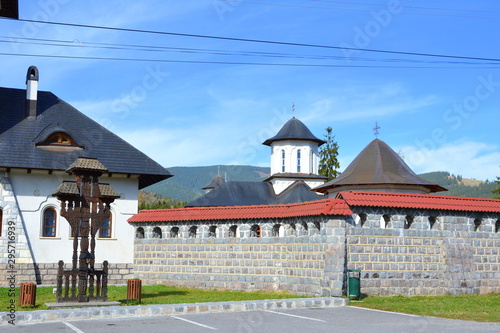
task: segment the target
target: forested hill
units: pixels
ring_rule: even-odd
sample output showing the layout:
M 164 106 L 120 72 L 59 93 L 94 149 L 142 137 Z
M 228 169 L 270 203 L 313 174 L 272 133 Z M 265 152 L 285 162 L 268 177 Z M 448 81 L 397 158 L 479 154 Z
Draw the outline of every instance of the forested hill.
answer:
M 208 185 L 215 176 L 219 174 L 228 181 L 261 181 L 269 177 L 270 172 L 270 168 L 266 167 L 244 166 L 208 166 L 204 167 L 176 167 L 166 168 L 175 176 L 144 189 L 146 191 L 160 194 L 168 198 L 188 202 L 197 198 L 206 192 L 201 188 Z M 497 184 L 493 181 L 483 181 L 463 178 L 459 175 L 453 175 L 448 172 L 432 172 L 418 175 L 423 178 L 447 188 L 449 191 L 436 193 L 442 195 L 484 198 L 493 198 L 492 190 L 496 188 Z
M 244 166 L 228 166 L 222 165 L 220 166 L 181 167 L 172 167 L 166 168 L 175 176 L 143 189 L 146 191 L 157 193 L 176 200 L 183 201 L 191 201 L 206 193 L 202 188 L 209 184 L 216 175 L 218 174 L 228 181 L 262 181 L 268 177 L 270 173 L 270 168 L 266 167 Z
M 429 173 L 421 174 L 419 176 L 430 181 L 438 184 L 448 189 L 446 192 L 440 192 L 436 194 L 442 195 L 483 198 L 493 198 L 494 196 L 492 192 L 490 192 L 499 186 L 493 181 L 486 180 L 486 181 L 462 178 L 462 176 L 450 174 L 449 172 L 433 172 Z

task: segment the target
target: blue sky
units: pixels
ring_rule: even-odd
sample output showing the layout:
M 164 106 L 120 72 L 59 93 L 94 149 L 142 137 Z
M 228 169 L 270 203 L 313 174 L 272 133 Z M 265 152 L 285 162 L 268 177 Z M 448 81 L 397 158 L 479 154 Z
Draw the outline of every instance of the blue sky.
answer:
M 121 28 L 328 46 L 332 48 L 250 42 L 63 26 L 26 21 L 0 20 L 0 86 L 23 88 L 27 67 L 35 64 L 40 70 L 40 89 L 51 91 L 132 144 L 166 167 L 229 164 L 269 166 L 270 150 L 262 142 L 276 133 L 284 123 L 294 115 L 305 123 L 316 136 L 323 138 L 326 126 L 331 126 L 338 142 L 342 170 L 375 137 L 373 129 L 377 121 L 380 127 L 379 137 L 404 156 L 405 160 L 415 172 L 448 171 L 469 178 L 494 180 L 500 173 L 500 143 L 498 129 L 500 98 L 500 62 L 352 50 L 363 49 L 495 59 L 500 58 L 500 2 L 488 1 L 366 0 L 352 1 L 261 0 L 237 2 L 218 0 L 148 1 L 116 1 L 20 0 L 20 19 L 46 21 Z M 83 57 L 93 59 L 48 58 L 41 55 Z M 148 59 L 152 61 L 106 60 L 101 58 Z

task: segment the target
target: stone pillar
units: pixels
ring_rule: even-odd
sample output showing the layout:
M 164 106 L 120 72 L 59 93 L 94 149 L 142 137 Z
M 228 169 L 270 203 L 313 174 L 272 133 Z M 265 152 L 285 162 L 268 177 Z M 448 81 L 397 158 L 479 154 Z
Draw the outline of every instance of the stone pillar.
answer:
M 332 218 L 325 223 L 325 228 L 324 232 L 327 238 L 328 245 L 325 251 L 325 258 L 324 287 L 323 296 L 334 296 L 339 297 L 344 294 L 346 278 L 346 269 L 347 265 L 346 258 L 346 239 L 345 220 L 341 218 Z

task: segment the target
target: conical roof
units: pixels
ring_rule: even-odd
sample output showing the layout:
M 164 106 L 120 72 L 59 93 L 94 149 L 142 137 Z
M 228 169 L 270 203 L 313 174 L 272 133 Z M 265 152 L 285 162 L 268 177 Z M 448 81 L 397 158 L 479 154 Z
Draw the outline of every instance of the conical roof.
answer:
M 273 142 L 277 141 L 290 140 L 299 140 L 310 141 L 315 142 L 321 145 L 325 143 L 325 141 L 317 138 L 311 132 L 301 121 L 293 117 L 281 128 L 277 135 L 263 142 L 264 145 L 270 146 Z
M 206 190 L 211 189 L 213 189 L 221 184 L 225 182 L 225 181 L 220 175 L 216 175 L 209 184 L 202 188 L 202 189 Z
M 393 185 L 416 186 L 426 187 L 432 192 L 446 191 L 446 189 L 417 176 L 394 150 L 393 151 L 383 140 L 375 139 L 362 150 L 361 152 L 341 174 L 335 179 L 313 189 L 322 193 L 327 193 L 327 189 L 356 185 L 361 185 L 365 186 L 374 185 Z

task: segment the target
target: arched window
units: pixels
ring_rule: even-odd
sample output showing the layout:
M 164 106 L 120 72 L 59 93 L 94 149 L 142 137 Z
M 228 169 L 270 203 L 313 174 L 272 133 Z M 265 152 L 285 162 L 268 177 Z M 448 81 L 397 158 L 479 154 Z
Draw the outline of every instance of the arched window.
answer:
M 237 225 L 234 225 L 229 228 L 229 237 L 237 237 Z
M 495 231 L 497 234 L 500 230 L 500 219 L 498 219 L 495 224 Z
M 301 171 L 301 151 L 299 148 L 297 151 L 297 173 L 300 173 Z
M 308 227 L 307 222 L 302 222 L 303 235 L 308 235 Z
M 261 229 L 259 225 L 253 225 L 250 230 L 250 237 L 261 237 Z
M 365 224 L 367 220 L 367 214 L 365 213 L 360 213 L 356 218 L 355 222 L 359 227 L 363 227 Z
M 36 147 L 46 150 L 61 151 L 70 151 L 81 150 L 84 148 L 77 144 L 71 137 L 71 136 L 66 133 L 62 132 L 56 132 L 51 134 L 47 139 L 41 142 L 36 143 Z
M 170 238 L 177 238 L 179 235 L 179 228 L 177 227 L 172 227 L 170 230 Z
M 189 238 L 196 238 L 197 232 L 197 228 L 196 226 L 192 226 L 191 228 L 190 226 L 189 233 Z
M 217 227 L 215 226 L 210 226 L 209 229 L 208 237 L 213 238 L 217 237 Z
M 381 217 L 380 226 L 382 229 L 389 228 L 390 226 L 391 219 L 391 215 L 387 214 L 385 214 Z
M 57 214 L 54 208 L 46 208 L 43 214 L 42 237 L 55 237 L 56 235 L 56 222 L 57 224 L 56 218 Z
M 144 239 L 145 237 L 145 233 L 144 228 L 140 227 L 139 226 L 136 230 L 136 239 Z
M 319 235 L 321 231 L 320 223 L 318 222 L 313 222 L 314 229 L 313 234 L 314 235 Z
M 99 238 L 111 238 L 112 232 L 112 213 L 110 213 L 110 216 L 108 220 L 106 220 L 103 222 L 99 231 Z
M 161 240 L 162 236 L 162 231 L 160 227 L 157 227 L 153 228 L 153 238 L 160 238 Z
M 480 231 L 480 227 L 482 222 L 482 219 L 480 218 L 476 218 L 474 221 L 474 231 Z
M 277 224 L 273 226 L 272 232 L 272 236 L 275 237 L 279 237 L 280 235 L 280 228 L 283 227 L 279 224 Z
M 284 172 L 285 172 L 285 150 L 281 150 L 281 171 Z
M 1 208 L 0 210 L 0 237 L 2 236 L 3 222 L 3 212 Z
M 411 226 L 414 220 L 414 216 L 410 215 L 407 215 L 404 222 L 404 229 L 410 229 Z
M 429 216 L 428 221 L 429 225 L 429 229 L 433 229 L 437 220 L 437 217 L 435 216 Z

